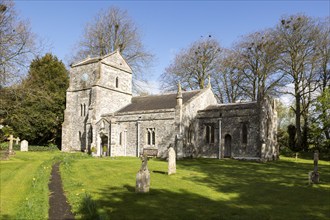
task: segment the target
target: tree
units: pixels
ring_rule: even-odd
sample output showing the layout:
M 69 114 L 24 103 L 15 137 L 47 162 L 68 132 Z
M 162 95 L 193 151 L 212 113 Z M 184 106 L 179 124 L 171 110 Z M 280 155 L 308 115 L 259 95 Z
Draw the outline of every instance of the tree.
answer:
M 13 128 L 15 134 L 24 139 L 28 139 L 30 143 L 35 144 L 60 143 L 61 133 L 61 125 L 63 121 L 65 105 L 65 100 L 66 90 L 69 84 L 68 73 L 64 64 L 51 54 L 47 54 L 41 58 L 38 57 L 31 62 L 27 78 L 23 81 L 21 85 L 11 89 L 10 88 L 6 88 L 7 93 L 2 93 L 6 95 L 3 101 L 12 102 L 18 107 L 9 109 L 8 114 L 3 114 L 5 124 Z M 16 92 L 12 92 L 15 88 Z
M 115 7 L 110 8 L 99 12 L 92 22 L 87 24 L 85 27 L 84 33 L 78 44 L 78 49 L 74 60 L 84 59 L 89 56 L 102 56 L 117 50 L 119 50 L 133 70 L 133 77 L 136 79 L 143 80 L 142 71 L 145 71 L 145 68 L 149 66 L 153 58 L 153 55 L 146 51 L 141 40 L 138 29 L 126 11 Z M 135 88 L 138 85 L 134 84 Z
M 262 100 L 264 96 L 276 94 L 277 89 L 281 86 L 284 81 L 284 74 L 278 71 L 279 56 L 281 51 L 280 43 L 275 40 L 274 32 L 271 30 L 266 30 L 264 31 L 256 32 L 243 37 L 236 45 L 237 67 L 243 76 L 243 80 L 240 81 L 239 86 L 244 92 L 247 97 L 253 101 Z
M 317 88 L 318 75 L 316 73 L 317 66 L 319 59 L 319 53 L 317 53 L 317 46 L 319 43 L 319 35 L 320 31 L 314 19 L 303 15 L 294 15 L 287 17 L 283 17 L 277 26 L 276 29 L 277 38 L 282 47 L 282 53 L 280 57 L 281 63 L 280 69 L 287 77 L 294 86 L 294 91 L 289 93 L 295 97 L 295 104 L 293 109 L 295 113 L 296 145 L 295 149 L 307 149 L 308 110 L 312 99 L 311 95 Z M 304 130 L 302 133 L 302 117 L 304 120 L 304 124 L 303 128 Z
M 322 93 L 322 94 L 318 96 L 316 101 L 313 105 L 314 109 L 314 114 L 312 115 L 311 122 L 311 133 L 310 138 L 312 143 L 316 148 L 320 149 L 322 148 L 329 151 L 330 149 L 330 87 L 327 87 Z
M 237 66 L 239 57 L 237 56 L 236 51 L 232 50 L 224 49 L 222 55 L 221 61 L 218 64 L 218 70 L 212 76 L 212 87 L 220 103 L 234 103 L 239 100 L 243 98 L 243 90 L 239 86 L 243 79 L 244 75 L 239 71 L 238 64 Z
M 317 46 L 317 53 L 319 53 L 320 62 L 318 66 L 318 71 L 320 75 L 320 91 L 323 92 L 330 86 L 330 17 L 328 17 L 323 21 L 321 21 L 318 25 L 318 26 L 320 30 L 319 39 L 319 43 Z
M 35 41 L 34 43 L 35 36 L 31 31 L 29 25 L 26 21 L 20 19 L 15 11 L 14 5 L 13 1 L 0 0 L 0 87 L 4 87 L 10 83 L 16 82 L 19 78 L 22 73 L 21 68 L 25 67 L 31 59 L 33 55 L 36 50 Z
M 172 91 L 176 90 L 177 81 L 181 82 L 182 89 L 186 90 L 201 89 L 205 88 L 205 83 L 208 77 L 208 76 L 216 74 L 218 70 L 218 64 L 220 60 L 220 56 L 222 50 L 219 44 L 216 40 L 209 37 L 210 38 L 204 39 L 200 39 L 195 42 L 189 47 L 180 51 L 176 56 L 173 62 L 170 66 L 166 68 L 164 73 L 162 75 L 162 88 L 167 91 Z

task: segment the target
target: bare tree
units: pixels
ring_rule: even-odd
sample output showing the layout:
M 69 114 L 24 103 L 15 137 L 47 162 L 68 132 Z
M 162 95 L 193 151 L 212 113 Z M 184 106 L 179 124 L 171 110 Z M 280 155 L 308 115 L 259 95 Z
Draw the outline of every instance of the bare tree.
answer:
M 289 93 L 295 97 L 295 104 L 293 110 L 295 114 L 296 140 L 295 145 L 296 149 L 302 149 L 307 148 L 308 111 L 312 97 L 312 93 L 317 89 L 319 78 L 316 70 L 319 63 L 320 53 L 316 52 L 320 41 L 320 30 L 316 23 L 315 19 L 313 19 L 304 15 L 295 15 L 287 17 L 283 17 L 278 25 L 276 29 L 278 40 L 282 44 L 281 65 L 280 70 L 285 74 L 294 86 L 294 91 Z M 303 133 L 302 130 L 302 116 L 304 120 Z
M 280 52 L 280 44 L 274 38 L 273 30 L 264 30 L 266 31 L 256 32 L 243 37 L 236 45 L 235 47 L 237 58 L 237 67 L 243 76 L 244 74 L 243 80 L 239 82 L 239 87 L 244 91 L 245 95 L 253 101 L 260 100 L 266 95 L 273 95 L 276 93 L 276 89 L 284 82 L 284 74 L 277 71 Z
M 318 25 L 320 29 L 319 42 L 320 42 L 317 47 L 317 53 L 319 53 L 320 61 L 319 69 L 320 79 L 320 88 L 321 92 L 324 92 L 326 88 L 330 86 L 330 17 L 326 17 L 323 21 L 321 19 L 321 21 Z
M 77 46 L 77 53 L 74 58 L 74 60 L 83 59 L 89 56 L 102 56 L 117 50 L 119 50 L 133 70 L 135 79 L 143 79 L 142 71 L 145 71 L 145 68 L 149 66 L 153 58 L 153 55 L 146 51 L 142 43 L 138 29 L 126 11 L 115 7 L 110 8 L 99 12 L 92 22 L 88 23 L 85 27 L 84 33 Z
M 220 103 L 233 103 L 243 98 L 243 90 L 239 86 L 243 80 L 243 75 L 239 69 L 237 64 L 239 63 L 238 60 L 239 56 L 232 50 L 224 49 L 221 61 L 219 63 L 218 70 L 212 77 L 212 87 Z
M 164 73 L 162 75 L 162 88 L 167 91 L 171 91 L 176 90 L 177 81 L 181 82 L 182 89 L 186 90 L 201 89 L 205 88 L 205 83 L 209 75 L 214 75 L 218 71 L 218 67 L 222 50 L 218 42 L 214 38 L 213 40 L 210 35 L 209 38 L 203 39 L 198 40 L 189 47 L 180 51 L 176 56 L 173 62 L 170 66 L 166 68 Z
M 0 0 L 0 88 L 8 84 L 11 84 L 18 80 L 24 71 L 21 71 L 21 68 L 27 67 L 34 54 L 36 50 L 35 43 L 35 36 L 31 31 L 28 23 L 24 20 L 20 20 L 15 11 L 14 2 L 5 0 Z

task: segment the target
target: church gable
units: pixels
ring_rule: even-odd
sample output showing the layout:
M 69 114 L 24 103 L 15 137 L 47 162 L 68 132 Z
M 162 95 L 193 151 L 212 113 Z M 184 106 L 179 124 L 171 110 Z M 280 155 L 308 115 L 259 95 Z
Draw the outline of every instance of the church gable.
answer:
M 124 71 L 130 73 L 132 73 L 132 69 L 130 67 L 119 52 L 120 51 L 116 51 L 114 52 L 104 56 L 101 61 L 103 64 L 108 65 L 113 67 Z

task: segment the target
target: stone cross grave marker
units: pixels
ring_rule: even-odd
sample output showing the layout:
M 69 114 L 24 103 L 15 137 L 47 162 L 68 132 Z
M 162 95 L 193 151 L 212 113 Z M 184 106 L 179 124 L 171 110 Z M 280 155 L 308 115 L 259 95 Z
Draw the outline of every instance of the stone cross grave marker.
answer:
M 28 151 L 28 141 L 24 140 L 20 142 L 22 143 L 21 144 L 20 147 L 21 151 Z
M 149 192 L 150 184 L 150 173 L 147 166 L 148 159 L 147 155 L 142 155 L 141 160 L 142 160 L 142 164 L 141 167 L 136 176 L 136 190 L 134 190 L 138 193 L 145 193 Z
M 8 150 L 9 154 L 12 154 L 13 152 L 13 141 L 16 140 L 13 136 L 14 135 L 10 135 L 10 137 L 6 139 L 9 140 L 9 149 Z
M 16 143 L 14 144 L 18 145 L 20 140 L 20 138 L 18 137 L 14 140 L 16 140 Z
M 168 175 L 175 174 L 176 172 L 176 154 L 174 149 L 171 145 L 168 150 Z

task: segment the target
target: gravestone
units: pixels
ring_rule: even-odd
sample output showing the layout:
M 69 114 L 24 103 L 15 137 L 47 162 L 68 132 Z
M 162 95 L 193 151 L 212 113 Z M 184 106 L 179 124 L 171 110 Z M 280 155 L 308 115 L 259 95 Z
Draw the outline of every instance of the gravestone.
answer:
M 14 140 L 16 140 L 16 143 L 14 144 L 18 145 L 20 140 L 20 138 L 18 137 Z
M 24 140 L 20 142 L 22 143 L 21 144 L 20 147 L 21 151 L 28 151 L 28 141 Z
M 176 154 L 174 148 L 170 145 L 169 149 L 168 150 L 168 175 L 175 174 L 176 172 Z
M 16 140 L 13 136 L 14 135 L 10 135 L 10 137 L 6 140 L 9 140 L 9 147 L 8 152 L 9 154 L 13 154 L 14 153 L 13 150 L 13 141 Z
M 150 173 L 147 166 L 148 158 L 145 154 L 141 157 L 142 163 L 141 167 L 136 176 L 136 192 L 139 193 L 145 193 L 149 192 L 150 184 Z
M 310 178 L 312 183 L 319 183 L 319 177 L 318 166 L 319 154 L 317 150 L 314 153 L 314 169 L 312 173 L 311 172 L 311 176 Z

